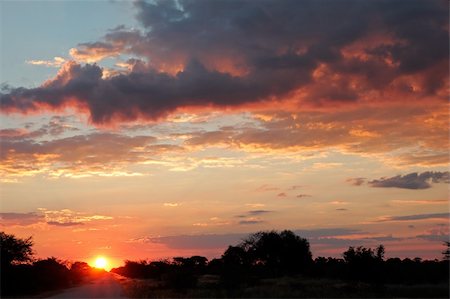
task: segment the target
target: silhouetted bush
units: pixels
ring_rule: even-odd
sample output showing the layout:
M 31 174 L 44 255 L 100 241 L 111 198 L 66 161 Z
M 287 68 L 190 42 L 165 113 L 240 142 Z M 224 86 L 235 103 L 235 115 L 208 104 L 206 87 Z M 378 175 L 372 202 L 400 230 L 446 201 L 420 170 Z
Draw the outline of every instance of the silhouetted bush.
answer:
M 33 243 L 31 237 L 24 239 L 17 238 L 13 235 L 7 234 L 3 232 L 0 232 L 0 251 L 1 269 L 5 269 L 10 267 L 14 263 L 26 263 L 32 261 L 33 254 L 32 247 Z
M 85 278 L 89 276 L 92 270 L 92 268 L 85 262 L 73 262 L 70 268 L 70 278 L 72 283 L 76 284 L 81 283 L 84 279 Z
M 384 246 L 380 245 L 374 251 L 370 248 L 366 248 L 362 246 L 355 248 L 351 247 L 346 251 L 343 254 L 344 259 L 347 264 L 347 277 L 351 279 L 358 280 L 366 281 L 381 282 L 383 278 L 381 274 L 382 272 L 384 252 Z
M 31 238 L 20 239 L 0 231 L 1 265 L 0 275 L 1 277 L 1 284 L 0 293 L 1 297 L 6 296 L 25 296 L 56 289 L 65 288 L 81 282 L 91 269 L 86 262 L 73 262 L 70 271 L 64 263 L 53 257 L 39 260 L 33 262 L 33 254 L 32 247 L 33 243 Z
M 36 278 L 38 286 L 42 290 L 50 290 L 54 289 L 63 288 L 70 286 L 71 282 L 70 272 L 68 268 L 55 258 L 51 257 L 46 259 L 37 261 L 33 264 L 33 268 L 36 273 Z

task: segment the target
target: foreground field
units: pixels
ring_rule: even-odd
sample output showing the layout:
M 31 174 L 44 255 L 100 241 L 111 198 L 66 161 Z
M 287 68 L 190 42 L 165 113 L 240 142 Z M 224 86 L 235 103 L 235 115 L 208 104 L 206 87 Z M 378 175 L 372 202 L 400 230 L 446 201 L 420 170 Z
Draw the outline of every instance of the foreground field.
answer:
M 127 280 L 123 283 L 125 296 L 133 298 L 448 298 L 449 290 L 449 285 L 444 283 L 436 284 L 420 284 L 416 285 L 396 284 L 373 284 L 358 282 L 349 282 L 338 280 L 316 279 L 304 278 L 301 276 L 264 279 L 231 288 L 227 288 L 221 285 L 219 276 L 213 275 L 204 275 L 199 278 L 197 286 L 195 287 L 183 289 L 175 289 L 156 280 L 150 279 L 133 279 Z

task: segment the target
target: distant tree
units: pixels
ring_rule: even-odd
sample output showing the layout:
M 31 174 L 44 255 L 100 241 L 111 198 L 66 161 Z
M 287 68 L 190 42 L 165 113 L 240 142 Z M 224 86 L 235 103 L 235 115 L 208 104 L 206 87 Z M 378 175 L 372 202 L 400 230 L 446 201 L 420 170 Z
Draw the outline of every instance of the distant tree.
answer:
M 193 274 L 200 275 L 205 269 L 208 261 L 206 257 L 200 256 L 193 256 L 188 258 L 180 257 L 175 257 L 174 256 L 172 265 L 178 268 L 178 271 L 187 271 Z
M 7 234 L 3 232 L 0 232 L 0 250 L 1 268 L 9 267 L 13 264 L 18 263 L 22 263 L 31 262 L 33 259 L 33 253 L 32 248 L 33 244 L 32 237 L 24 239 L 17 238 L 13 235 Z
M 385 254 L 385 247 L 382 245 L 380 245 L 376 248 L 375 252 L 376 250 L 376 257 L 380 260 L 384 260 Z
M 446 248 L 442 253 L 444 256 L 444 260 L 450 261 L 450 242 L 446 241 L 444 242 L 444 246 L 446 246 Z
M 312 256 L 309 243 L 307 240 L 296 235 L 291 231 L 285 230 L 280 233 L 275 231 L 263 232 L 259 232 L 249 236 L 240 246 L 246 253 L 252 265 L 260 265 L 273 274 L 283 274 L 301 272 L 311 265 L 312 261 Z
M 225 265 L 235 265 L 246 266 L 249 264 L 249 260 L 247 251 L 241 246 L 229 246 L 222 256 L 222 259 Z
M 371 248 L 366 248 L 362 246 L 360 246 L 356 248 L 352 247 L 349 247 L 349 249 L 343 253 L 344 260 L 348 263 L 354 263 L 358 262 L 369 261 L 377 259 L 377 257 L 374 252 Z
M 229 246 L 222 256 L 221 261 L 221 281 L 228 289 L 232 289 L 246 281 L 248 277 L 248 273 L 250 268 L 250 264 L 249 257 L 247 251 L 243 247 L 239 246 Z
M 363 280 L 378 281 L 382 279 L 380 275 L 382 268 L 385 251 L 384 246 L 380 244 L 375 250 L 375 251 L 370 248 L 366 248 L 362 246 L 356 247 L 358 248 L 351 247 L 346 251 L 343 254 L 344 259 L 347 264 L 348 268 L 348 276 L 353 279 Z
M 220 258 L 215 258 L 210 261 L 209 262 L 207 266 L 208 268 L 208 272 L 212 274 L 220 274 L 221 271 L 223 267 L 223 260 Z
M 193 256 L 189 258 L 193 265 L 197 267 L 202 267 L 200 268 L 206 267 L 207 263 L 208 263 L 208 259 L 206 257 L 200 256 Z

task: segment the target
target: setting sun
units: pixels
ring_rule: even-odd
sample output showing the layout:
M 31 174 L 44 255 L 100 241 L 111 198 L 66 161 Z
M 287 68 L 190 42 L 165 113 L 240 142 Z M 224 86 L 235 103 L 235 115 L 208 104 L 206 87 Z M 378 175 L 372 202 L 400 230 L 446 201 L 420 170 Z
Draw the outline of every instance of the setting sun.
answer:
M 104 269 L 106 268 L 108 263 L 106 259 L 103 257 L 97 257 L 94 263 L 94 266 L 95 268 Z

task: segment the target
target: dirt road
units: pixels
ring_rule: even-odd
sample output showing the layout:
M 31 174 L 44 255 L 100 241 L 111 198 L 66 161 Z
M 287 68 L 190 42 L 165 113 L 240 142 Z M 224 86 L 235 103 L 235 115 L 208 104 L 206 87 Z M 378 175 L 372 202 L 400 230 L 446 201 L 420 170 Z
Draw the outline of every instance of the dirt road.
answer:
M 64 291 L 56 295 L 46 298 L 74 298 L 78 299 L 87 298 L 126 298 L 122 293 L 122 288 L 115 274 L 109 273 L 105 273 L 98 277 L 94 280 L 79 287 L 71 288 Z

